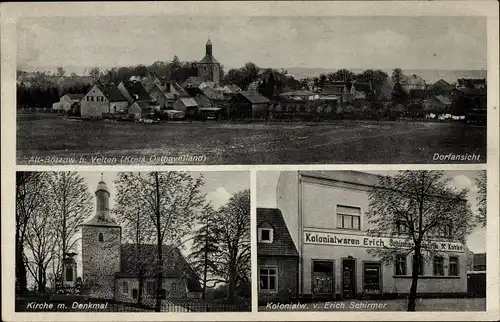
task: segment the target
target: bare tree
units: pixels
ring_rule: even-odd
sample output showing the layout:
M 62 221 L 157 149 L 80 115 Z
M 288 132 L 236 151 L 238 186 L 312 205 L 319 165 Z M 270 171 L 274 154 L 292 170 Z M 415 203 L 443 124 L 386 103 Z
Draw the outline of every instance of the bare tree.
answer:
M 486 170 L 482 170 L 476 180 L 476 184 L 478 188 L 477 199 L 477 206 L 478 210 L 477 221 L 482 227 L 486 227 L 487 217 L 487 201 L 486 203 L 487 197 L 487 174 Z
M 62 280 L 62 262 L 70 251 L 76 251 L 76 246 L 79 240 L 76 235 L 82 222 L 91 215 L 93 210 L 93 199 L 83 178 L 75 172 L 58 171 L 49 173 L 47 189 L 54 214 L 56 218 L 53 222 L 53 229 L 58 239 L 58 246 L 54 258 L 56 261 L 54 274 L 56 275 L 56 280 Z
M 200 191 L 203 181 L 202 177 L 194 178 L 187 172 L 139 172 L 135 173 L 121 173 L 118 180 L 118 185 L 122 185 L 135 192 L 127 202 L 144 205 L 143 213 L 149 220 L 155 234 L 157 250 L 156 263 L 156 295 L 155 310 L 159 312 L 161 308 L 161 293 L 163 282 L 164 258 L 163 247 L 165 243 L 177 244 L 190 233 L 196 214 L 203 203 L 204 197 Z
M 388 246 L 370 249 L 370 253 L 380 258 L 384 263 L 393 263 L 397 255 L 404 255 L 413 254 L 412 281 L 409 292 L 408 311 L 414 311 L 420 266 L 425 260 L 425 256 L 432 257 L 439 254 L 439 249 L 435 248 L 437 240 L 452 240 L 464 243 L 467 235 L 473 227 L 474 220 L 470 205 L 466 198 L 468 191 L 464 189 L 459 191 L 450 186 L 451 179 L 445 176 L 443 171 L 401 171 L 392 177 L 388 176 L 381 176 L 377 187 L 370 192 L 370 202 L 367 214 L 368 221 L 372 228 L 368 229 L 368 234 L 374 236 L 397 236 L 403 239 L 402 247 L 394 247 Z
M 235 299 L 236 289 L 240 281 L 250 274 L 250 269 L 251 250 L 250 241 L 250 190 L 244 190 L 233 195 L 227 204 L 218 211 L 218 215 L 216 219 L 218 227 L 217 232 L 217 238 L 219 241 L 219 250 L 215 263 L 217 266 L 216 274 L 224 278 L 227 283 L 228 299 L 231 301 Z
M 16 246 L 16 286 L 20 293 L 22 294 L 27 291 L 27 263 L 24 249 L 26 234 L 29 222 L 32 216 L 43 203 L 43 198 L 39 193 L 44 183 L 44 172 L 16 172 Z

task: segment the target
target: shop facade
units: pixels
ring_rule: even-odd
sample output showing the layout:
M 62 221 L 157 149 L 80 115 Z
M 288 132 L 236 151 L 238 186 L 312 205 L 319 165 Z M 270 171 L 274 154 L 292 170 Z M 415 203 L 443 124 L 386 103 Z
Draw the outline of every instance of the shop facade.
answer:
M 393 247 L 403 249 L 408 241 L 403 238 L 372 237 L 366 233 L 370 226 L 365 215 L 369 205 L 369 191 L 378 183 L 378 175 L 351 171 L 300 171 L 298 172 L 282 172 L 277 184 L 277 206 L 281 211 L 291 237 L 299 253 L 299 271 L 298 296 L 322 299 L 340 299 L 398 297 L 408 295 L 411 283 L 413 254 L 397 255 L 393 263 L 383 262 L 369 251 L 378 247 Z M 419 279 L 417 291 L 420 295 L 441 296 L 467 294 L 467 261 L 464 245 L 450 237 L 445 239 L 437 239 L 429 245 L 440 251 L 425 260 L 420 266 Z

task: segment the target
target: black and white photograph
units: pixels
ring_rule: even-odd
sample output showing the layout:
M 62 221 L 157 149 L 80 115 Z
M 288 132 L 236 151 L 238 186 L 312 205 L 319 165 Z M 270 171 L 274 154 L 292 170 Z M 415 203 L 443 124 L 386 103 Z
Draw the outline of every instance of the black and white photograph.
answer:
M 486 163 L 487 77 L 487 21 L 485 16 L 274 16 L 270 14 L 259 16 L 84 16 L 22 17 L 17 21 L 16 112 L 17 146 L 16 162 L 24 165 L 81 164 L 85 165 L 132 164 L 311 164 L 368 163 L 385 164 L 448 163 Z
M 486 311 L 486 171 L 429 171 L 425 170 L 383 171 L 258 171 L 257 176 L 257 250 L 259 311 Z
M 98 172 L 59 172 L 16 172 L 16 179 L 15 308 L 17 312 L 200 312 L 251 311 L 250 208 L 249 172 Z

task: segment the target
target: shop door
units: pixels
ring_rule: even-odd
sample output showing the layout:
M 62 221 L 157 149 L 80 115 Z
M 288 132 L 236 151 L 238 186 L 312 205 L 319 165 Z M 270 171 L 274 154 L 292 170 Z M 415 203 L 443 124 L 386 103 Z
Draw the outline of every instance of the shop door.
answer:
M 342 262 L 342 275 L 343 279 L 342 284 L 342 294 L 344 299 L 351 299 L 355 297 L 355 263 L 354 259 L 344 259 Z

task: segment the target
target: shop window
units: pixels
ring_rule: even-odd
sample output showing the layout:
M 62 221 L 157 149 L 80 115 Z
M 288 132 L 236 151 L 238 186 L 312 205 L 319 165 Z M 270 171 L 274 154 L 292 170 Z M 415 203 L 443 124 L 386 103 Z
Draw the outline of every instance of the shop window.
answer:
M 423 256 L 422 257 L 421 255 L 420 260 L 418 264 L 418 275 L 424 275 L 424 261 L 425 263 Z M 415 261 L 415 254 L 413 257 L 413 261 Z
M 334 274 L 333 273 L 334 269 L 333 268 L 333 262 L 321 261 L 313 261 L 313 267 L 312 272 L 313 278 L 312 282 L 313 292 L 316 294 L 323 294 L 327 293 L 329 294 L 333 293 L 333 285 L 334 287 L 333 278 Z
M 407 266 L 406 261 L 406 256 L 401 254 L 397 254 L 399 255 L 396 255 L 395 264 L 395 275 L 407 275 L 407 271 L 406 270 Z
M 123 293 L 127 294 L 128 292 L 128 284 L 126 281 L 122 283 L 122 293 Z
M 259 282 L 260 290 L 265 291 L 277 292 L 277 268 L 274 266 L 261 266 L 259 270 Z
M 149 295 L 154 295 L 155 293 L 155 283 L 151 281 L 148 281 L 146 284 L 146 293 Z
M 99 242 L 103 242 L 104 241 L 103 234 L 101 233 L 99 233 L 98 238 Z
M 259 240 L 259 242 L 266 243 L 272 243 L 273 241 L 273 229 L 269 228 L 259 228 L 258 230 L 259 236 L 258 234 Z
M 444 261 L 443 257 L 439 256 L 435 256 L 433 260 L 433 275 L 438 276 L 443 276 L 444 274 Z
M 337 228 L 347 229 L 360 230 L 361 209 L 358 207 L 341 206 L 337 206 Z
M 381 267 L 380 263 L 364 263 L 363 270 L 364 278 L 363 282 L 364 288 L 364 293 L 370 294 L 377 293 L 381 293 L 381 283 L 380 279 L 381 273 Z
M 458 257 L 454 256 L 450 256 L 452 257 L 449 257 L 449 270 L 448 275 L 451 276 L 458 276 L 459 274 L 459 266 Z

